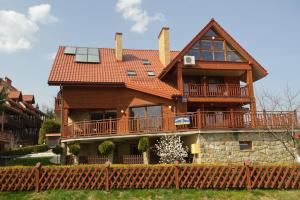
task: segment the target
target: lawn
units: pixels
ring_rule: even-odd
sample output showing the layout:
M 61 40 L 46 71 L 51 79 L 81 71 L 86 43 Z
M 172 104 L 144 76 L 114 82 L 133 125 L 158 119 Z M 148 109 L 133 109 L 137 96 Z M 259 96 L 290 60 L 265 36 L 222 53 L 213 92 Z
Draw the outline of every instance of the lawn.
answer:
M 109 200 L 126 199 L 135 199 L 133 200 L 144 199 L 148 200 L 155 199 L 168 199 L 177 200 L 184 199 L 182 200 L 199 199 L 222 200 L 228 200 L 226 199 L 235 200 L 287 200 L 300 200 L 300 190 L 282 191 L 284 190 L 256 190 L 249 192 L 245 190 L 233 190 L 229 191 L 221 190 L 195 190 L 191 189 L 181 190 L 153 189 L 151 190 L 115 190 L 108 192 L 96 190 L 55 190 L 42 192 L 38 193 L 32 192 L 0 192 L 0 199 L 3 200 L 7 199 L 12 200 L 17 200 L 21 199 L 34 200 L 44 199 L 45 200 L 49 199 L 62 200 L 66 200 L 70 199 L 74 200 L 78 199 L 97 200 L 104 200 L 111 199 Z

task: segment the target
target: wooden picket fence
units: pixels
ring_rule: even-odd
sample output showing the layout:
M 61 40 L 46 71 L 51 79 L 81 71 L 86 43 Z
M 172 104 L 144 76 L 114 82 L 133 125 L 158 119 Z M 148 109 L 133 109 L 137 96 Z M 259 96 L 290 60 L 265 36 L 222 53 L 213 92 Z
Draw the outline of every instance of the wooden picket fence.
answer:
M 107 164 L 100 166 L 87 166 L 43 167 L 38 163 L 34 168 L 0 168 L 0 191 L 27 191 L 32 190 L 39 191 L 55 189 L 95 189 L 108 191 L 112 189 L 131 189 L 174 188 L 179 189 L 183 188 L 214 189 L 300 189 L 300 166 L 249 166 L 248 164 L 231 166 L 180 165 L 176 164 L 172 165 L 144 165 L 120 166 L 112 167 Z

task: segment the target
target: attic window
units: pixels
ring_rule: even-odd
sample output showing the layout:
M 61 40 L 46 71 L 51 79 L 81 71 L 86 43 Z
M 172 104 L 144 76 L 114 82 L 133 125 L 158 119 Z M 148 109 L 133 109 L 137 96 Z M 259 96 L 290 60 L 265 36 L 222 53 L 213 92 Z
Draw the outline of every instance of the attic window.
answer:
M 151 62 L 147 59 L 143 59 L 142 61 L 143 65 L 151 65 Z
M 155 76 L 155 75 L 154 71 L 147 71 L 147 75 L 150 76 Z
M 128 76 L 136 76 L 137 74 L 135 70 L 128 70 L 127 73 Z

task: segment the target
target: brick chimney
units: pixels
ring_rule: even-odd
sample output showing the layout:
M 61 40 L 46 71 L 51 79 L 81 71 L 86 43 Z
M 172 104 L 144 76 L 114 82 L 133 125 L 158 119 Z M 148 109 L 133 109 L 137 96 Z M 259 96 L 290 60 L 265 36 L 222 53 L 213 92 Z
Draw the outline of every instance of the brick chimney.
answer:
M 115 54 L 117 61 L 122 61 L 122 49 L 123 51 L 122 46 L 122 33 L 118 33 L 118 31 L 115 35 Z
M 158 37 L 159 49 L 159 56 L 160 60 L 163 65 L 163 66 L 167 66 L 170 62 L 170 51 L 169 34 L 169 28 L 167 27 L 163 27 L 160 32 Z
M 5 82 L 6 82 L 8 86 L 12 86 L 12 80 L 7 77 L 5 77 Z

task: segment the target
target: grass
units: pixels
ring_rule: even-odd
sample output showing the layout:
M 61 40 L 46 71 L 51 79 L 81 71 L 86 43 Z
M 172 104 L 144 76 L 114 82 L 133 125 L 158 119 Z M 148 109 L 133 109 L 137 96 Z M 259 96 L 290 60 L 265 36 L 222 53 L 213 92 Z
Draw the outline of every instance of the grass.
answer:
M 21 158 L 9 159 L 6 163 L 7 166 L 35 166 L 37 162 L 40 162 L 43 166 L 48 165 L 52 165 L 54 164 L 50 162 L 50 159 L 53 157 L 34 157 L 32 158 Z
M 154 199 L 158 199 L 165 200 L 163 199 L 182 200 L 198 199 L 215 200 L 228 200 L 226 199 L 235 200 L 286 200 L 284 199 L 293 200 L 300 200 L 300 190 L 292 190 L 288 191 L 280 190 L 255 190 L 251 191 L 241 190 L 206 190 L 186 189 L 182 190 L 166 189 L 153 189 L 149 190 L 145 189 L 146 190 L 113 190 L 109 192 L 102 191 L 98 190 L 51 190 L 38 193 L 32 192 L 0 192 L 0 200 L 7 200 L 5 199 L 14 200 L 24 199 L 27 200 L 37 200 L 41 199 L 46 200 L 53 200 L 51 199 L 60 200 L 66 200 L 71 198 L 73 200 L 79 199 L 96 200 L 104 200 L 108 199 L 112 200 L 123 199 L 131 199 L 135 200 L 142 199 L 150 200 Z

